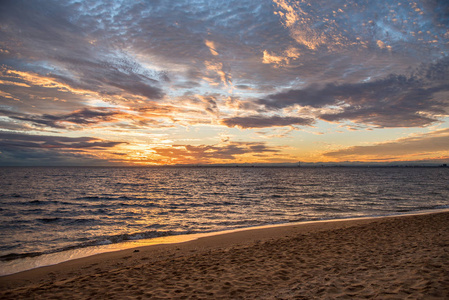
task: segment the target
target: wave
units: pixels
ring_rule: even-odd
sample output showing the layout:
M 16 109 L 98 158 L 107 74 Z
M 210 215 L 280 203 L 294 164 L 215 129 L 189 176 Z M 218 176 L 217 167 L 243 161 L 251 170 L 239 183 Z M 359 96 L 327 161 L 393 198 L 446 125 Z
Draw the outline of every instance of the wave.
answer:
M 40 218 L 36 219 L 38 221 L 42 223 L 48 224 L 51 223 L 58 223 L 58 225 L 70 225 L 96 223 L 101 223 L 101 220 L 92 218 L 73 218 L 53 217 L 48 217 L 44 218 Z
M 449 207 L 449 205 L 430 205 L 426 206 L 422 206 L 406 208 L 397 211 L 400 212 L 409 212 L 420 211 L 431 210 L 448 209 Z
M 331 213 L 336 212 L 341 212 L 341 213 L 357 211 L 353 208 L 352 208 L 344 206 L 338 207 L 334 207 L 323 205 L 316 205 L 312 208 L 314 211 L 323 212 L 327 212 Z
M 4 185 L 0 193 L 0 220 L 3 244 L 14 248 L 0 248 L 0 255 L 6 254 L 5 259 L 12 259 L 40 255 L 42 251 L 62 251 L 67 249 L 117 243 L 127 240 L 149 238 L 180 233 L 189 230 L 202 232 L 265 224 L 322 219 L 352 217 L 356 215 L 379 215 L 435 209 L 448 208 L 449 186 L 449 173 L 439 169 L 399 170 L 403 176 L 395 178 L 391 176 L 392 169 L 321 169 L 250 169 L 226 168 L 212 169 L 208 168 L 164 169 L 114 169 L 79 168 L 75 169 L 22 169 L 33 175 L 28 179 L 24 179 L 22 171 L 11 178 L 11 185 Z M 39 180 L 39 185 L 29 183 Z M 93 178 L 108 178 L 98 181 Z
M 38 200 L 35 200 L 27 202 L 27 204 L 43 204 L 46 202 Z
M 113 200 L 118 199 L 113 197 L 108 197 L 92 196 L 86 196 L 82 197 L 78 197 L 73 200 Z
M 22 206 L 37 206 L 52 205 L 56 204 L 71 205 L 75 204 L 75 203 L 63 201 L 53 200 L 40 200 L 36 199 L 36 200 L 25 201 L 15 202 L 9 202 L 3 203 L 4 205 L 13 206 L 17 205 Z
M 40 256 L 41 255 L 45 253 L 41 252 L 32 252 L 30 253 L 12 253 L 1 256 L 0 257 L 0 261 L 10 261 L 23 258 Z
M 39 252 L 17 253 L 10 253 L 0 256 L 0 261 L 10 261 L 23 258 L 40 256 L 41 255 L 54 253 L 83 248 L 113 244 L 115 244 L 128 241 L 154 238 L 175 235 L 197 233 L 197 231 L 189 231 L 175 232 L 170 230 L 166 231 L 151 230 L 149 231 L 140 232 L 129 234 L 125 234 L 106 236 L 99 237 L 95 239 L 51 250 L 47 251 Z M 58 218 L 48 218 L 57 221 Z
M 134 201 L 144 201 L 151 200 L 148 198 L 137 197 L 123 196 L 113 196 L 105 195 L 102 195 L 98 196 L 86 196 L 74 198 L 74 200 L 80 200 L 99 201 L 116 201 L 121 200 L 121 201 L 125 200 Z
M 306 194 L 300 195 L 304 198 L 309 199 L 322 199 L 331 198 L 335 198 L 336 196 L 335 194 L 325 193 L 308 193 L 310 194 Z
M 26 205 L 28 204 L 35 205 L 43 205 L 60 204 L 70 204 L 72 203 L 58 201 L 56 200 L 31 200 L 33 201 L 29 201 L 22 204 Z
M 130 183 L 118 182 L 116 183 L 115 184 L 115 185 L 120 186 L 138 187 L 143 187 L 148 186 L 148 185 L 147 181 L 146 183 Z

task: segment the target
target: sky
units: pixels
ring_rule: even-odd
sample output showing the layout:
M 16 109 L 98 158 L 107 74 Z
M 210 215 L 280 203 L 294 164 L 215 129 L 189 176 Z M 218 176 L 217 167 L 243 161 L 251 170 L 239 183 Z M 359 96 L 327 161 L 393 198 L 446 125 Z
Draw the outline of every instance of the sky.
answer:
M 449 2 L 433 0 L 412 1 L 276 0 L 216 1 L 212 0 L 140 1 L 1 0 L 0 5 L 0 165 L 87 166 L 194 164 L 321 163 L 361 162 L 370 163 L 417 162 L 449 163 Z

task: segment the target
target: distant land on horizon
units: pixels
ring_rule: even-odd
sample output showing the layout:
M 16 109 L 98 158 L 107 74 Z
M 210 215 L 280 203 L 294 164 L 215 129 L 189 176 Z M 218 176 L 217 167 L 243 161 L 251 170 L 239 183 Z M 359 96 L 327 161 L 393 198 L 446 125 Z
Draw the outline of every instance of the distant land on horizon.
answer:
M 295 163 L 239 163 L 217 164 L 183 164 L 161 165 L 81 165 L 8 165 L 2 164 L 0 167 L 65 167 L 108 168 L 174 168 L 178 167 L 195 168 L 195 167 L 202 168 L 221 167 L 226 168 L 233 167 L 250 168 L 254 167 L 258 168 L 271 167 L 300 168 L 322 168 L 345 167 L 354 167 L 393 168 L 402 167 L 406 168 L 433 167 L 449 167 L 449 164 L 436 162 L 418 162 L 409 161 L 405 162 L 374 162 L 370 163 L 364 162 L 341 162 L 337 163 L 321 162 L 311 163 L 307 162 Z

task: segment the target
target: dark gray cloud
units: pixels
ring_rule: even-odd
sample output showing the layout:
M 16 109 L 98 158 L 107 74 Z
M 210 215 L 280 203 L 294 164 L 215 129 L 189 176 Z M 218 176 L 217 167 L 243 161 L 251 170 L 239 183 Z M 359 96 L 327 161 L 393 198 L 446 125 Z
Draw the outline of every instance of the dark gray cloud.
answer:
M 265 99 L 257 101 L 269 109 L 280 109 L 298 104 L 302 106 L 322 107 L 334 104 L 338 102 L 338 97 L 341 97 L 344 93 L 345 87 L 340 87 L 333 84 L 327 84 L 324 88 L 317 85 L 313 85 L 303 89 L 295 89 L 275 94 L 270 95 Z
M 316 85 L 310 86 L 303 89 L 294 89 L 272 95 L 258 101 L 268 109 L 279 109 L 296 105 L 320 108 L 335 106 L 340 108 L 338 112 L 320 114 L 320 119 L 328 121 L 338 121 L 347 120 L 384 127 L 416 127 L 428 125 L 438 120 L 437 115 L 441 116 L 448 115 L 449 101 L 449 56 L 434 63 L 419 69 L 409 75 L 390 75 L 385 78 L 369 82 L 364 82 L 353 84 L 327 84 L 321 87 Z
M 223 124 L 229 127 L 233 127 L 236 126 L 242 128 L 257 128 L 274 127 L 278 127 L 296 125 L 306 126 L 312 124 L 314 120 L 310 118 L 292 117 L 270 116 L 264 116 L 254 115 L 256 116 L 237 117 L 227 118 L 222 120 L 222 124 Z
M 333 94 L 344 103 L 349 105 L 340 112 L 331 114 L 322 114 L 320 118 L 327 121 L 332 121 L 351 120 L 357 123 L 361 123 L 370 124 L 383 127 L 418 127 L 428 125 L 438 120 L 435 115 L 446 115 L 449 113 L 445 109 L 449 104 L 446 99 L 439 99 L 434 96 L 439 93 L 445 93 L 447 97 L 449 94 L 449 84 L 443 83 L 433 86 L 416 79 L 399 76 L 390 76 L 389 78 L 371 83 L 362 84 L 358 86 L 343 86 L 348 89 L 343 95 Z
M 89 137 L 67 137 L 44 135 L 32 135 L 0 131 L 0 166 L 17 165 L 40 165 L 44 166 L 59 165 L 105 165 L 111 163 L 106 160 L 99 159 L 87 151 L 94 150 L 102 150 L 111 149 L 123 142 L 118 142 L 110 141 Z
M 124 96 L 129 98 L 129 100 L 133 100 L 132 96 L 143 96 L 150 100 L 158 100 L 164 97 L 164 93 L 162 88 L 158 87 L 158 81 L 147 76 L 131 72 L 118 69 L 116 66 L 109 66 L 102 64 L 100 69 L 94 65 L 79 70 L 76 76 L 79 80 L 75 81 L 70 78 L 53 74 L 49 74 L 49 77 L 53 78 L 57 81 L 67 84 L 74 88 L 83 89 L 89 91 L 97 92 L 107 99 L 108 97 L 116 95 L 120 96 L 127 92 Z
M 53 149 L 57 148 L 62 149 L 84 149 L 93 148 L 97 149 L 102 148 L 110 148 L 123 143 L 124 142 L 115 142 L 102 140 L 97 138 L 87 137 L 68 137 L 44 135 L 32 135 L 17 133 L 13 133 L 0 131 L 0 150 L 19 148 L 36 148 Z
M 14 120 L 18 120 L 31 123 L 35 125 L 56 128 L 66 128 L 70 125 L 79 125 L 83 126 L 101 123 L 116 120 L 114 119 L 122 114 L 119 111 L 106 108 L 85 108 L 66 114 L 47 114 L 37 115 L 20 113 L 8 110 L 0 109 L 0 114 L 8 117 Z

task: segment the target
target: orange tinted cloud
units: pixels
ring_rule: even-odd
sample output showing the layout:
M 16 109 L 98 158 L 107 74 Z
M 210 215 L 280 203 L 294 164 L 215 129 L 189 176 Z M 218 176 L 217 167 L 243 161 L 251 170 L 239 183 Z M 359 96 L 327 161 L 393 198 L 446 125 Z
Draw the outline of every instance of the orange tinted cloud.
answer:
M 227 143 L 216 145 L 174 145 L 166 147 L 157 147 L 153 148 L 154 154 L 153 159 L 157 158 L 165 162 L 185 164 L 195 164 L 200 163 L 204 164 L 211 163 L 227 163 L 240 160 L 238 159 L 243 157 L 245 162 L 252 162 L 263 161 L 281 155 L 281 149 L 269 146 L 264 143 L 258 142 L 225 142 Z M 263 155 L 268 155 L 268 157 L 263 158 Z M 262 155 L 262 158 L 257 156 Z
M 217 56 L 218 54 L 217 50 L 216 49 L 215 43 L 213 41 L 205 40 L 205 43 L 206 45 L 209 49 L 212 55 Z
M 85 94 L 94 93 L 91 91 L 79 89 L 74 88 L 67 84 L 62 83 L 50 77 L 31 72 L 27 72 L 9 69 L 3 69 L 2 74 L 3 76 L 19 80 L 25 81 L 25 83 L 18 82 L 8 81 L 9 84 L 19 86 L 26 87 L 30 87 L 31 85 L 44 87 L 47 88 L 53 88 L 57 89 L 61 91 L 65 91 L 77 94 Z

